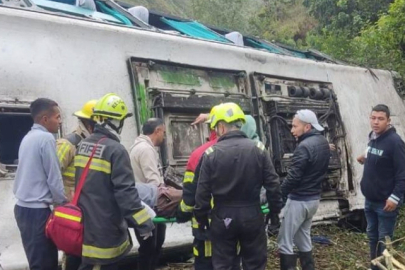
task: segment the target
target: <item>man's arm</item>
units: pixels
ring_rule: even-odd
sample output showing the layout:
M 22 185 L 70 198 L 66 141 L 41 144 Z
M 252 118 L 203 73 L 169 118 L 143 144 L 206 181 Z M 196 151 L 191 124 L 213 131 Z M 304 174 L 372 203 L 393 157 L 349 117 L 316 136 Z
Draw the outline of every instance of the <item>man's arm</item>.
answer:
M 152 183 L 156 185 L 160 185 L 163 181 L 161 174 L 159 170 L 159 164 L 154 152 L 154 150 L 150 149 L 141 149 L 142 152 L 139 159 L 139 163 L 142 171 L 146 179 L 146 183 Z
M 396 205 L 397 205 L 402 198 L 403 198 L 405 189 L 405 165 L 404 167 L 405 161 L 405 145 L 403 141 L 401 140 L 396 146 L 394 150 L 394 154 L 393 157 L 395 176 L 394 175 L 395 186 L 393 191 L 388 200 L 392 202 Z M 396 208 L 392 209 L 393 210 Z
M 263 156 L 263 185 L 266 190 L 266 194 L 269 207 L 270 211 L 272 215 L 277 215 L 280 213 L 282 206 L 282 201 L 280 187 L 280 180 L 278 175 L 276 172 L 267 152 L 264 151 Z
M 187 170 L 184 177 L 183 182 L 183 198 L 180 205 L 182 212 L 193 212 L 194 207 L 195 203 L 196 192 L 202 163 L 202 158 L 201 158 L 196 168 L 195 172 L 189 171 Z
M 48 139 L 44 144 L 41 149 L 41 154 L 42 164 L 47 176 L 47 183 L 52 196 L 54 203 L 58 204 L 62 204 L 68 201 L 64 193 L 64 189 L 63 184 L 59 161 L 57 157 L 56 150 L 56 144 L 54 140 Z
M 198 223 L 204 226 L 208 226 L 208 214 L 211 208 L 210 202 L 211 200 L 211 193 L 212 195 L 211 188 L 211 167 L 209 159 L 207 154 L 205 154 L 201 160 L 201 166 L 199 172 L 200 172 L 198 180 L 196 193 L 195 200 L 194 214 Z
M 60 164 L 61 173 L 62 171 L 63 173 L 73 160 L 75 155 L 76 150 L 74 146 L 71 143 L 64 139 L 58 139 L 56 143 L 57 156 Z
M 114 187 L 114 195 L 122 214 L 130 227 L 134 227 L 142 235 L 147 234 L 153 230 L 154 226 L 150 216 L 142 204 L 137 190 L 135 186 L 135 182 L 129 156 L 126 150 L 122 147 L 119 151 L 114 152 L 111 174 L 111 180 Z
M 281 185 L 282 196 L 285 197 L 290 193 L 297 187 L 299 186 L 301 179 L 309 160 L 309 155 L 308 150 L 304 147 L 298 146 L 294 152 L 291 165 L 288 170 L 287 176 Z

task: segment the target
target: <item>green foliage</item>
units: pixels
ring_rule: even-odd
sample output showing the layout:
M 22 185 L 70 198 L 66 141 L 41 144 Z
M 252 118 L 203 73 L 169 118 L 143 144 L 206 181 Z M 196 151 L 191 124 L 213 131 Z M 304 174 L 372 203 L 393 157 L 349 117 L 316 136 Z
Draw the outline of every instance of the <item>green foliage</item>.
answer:
M 306 45 L 306 37 L 308 32 L 315 27 L 317 23 L 315 19 L 309 15 L 306 7 L 302 4 L 302 0 L 291 0 L 289 1 L 286 0 L 282 1 L 267 1 L 259 11 L 250 20 L 252 34 L 256 35 L 268 40 L 275 40 L 293 46 L 302 45 Z
M 324 30 L 329 31 L 343 31 L 351 37 L 357 36 L 362 29 L 368 25 L 377 21 L 380 14 L 386 12 L 390 4 L 394 0 L 305 0 L 304 5 L 308 7 L 311 13 L 320 23 L 317 30 L 319 34 L 322 34 Z
M 356 62 L 362 65 L 366 65 L 384 69 L 395 70 L 405 76 L 405 4 L 405 0 L 396 0 L 390 7 L 388 14 L 381 16 L 377 23 L 363 30 L 360 35 L 353 40 L 353 46 L 357 47 L 356 56 Z
M 197 20 L 203 23 L 221 28 L 226 29 L 237 31 L 244 33 L 248 32 L 248 21 L 245 19 L 248 15 L 249 10 L 254 1 L 236 0 L 189 0 L 192 4 L 192 17 Z

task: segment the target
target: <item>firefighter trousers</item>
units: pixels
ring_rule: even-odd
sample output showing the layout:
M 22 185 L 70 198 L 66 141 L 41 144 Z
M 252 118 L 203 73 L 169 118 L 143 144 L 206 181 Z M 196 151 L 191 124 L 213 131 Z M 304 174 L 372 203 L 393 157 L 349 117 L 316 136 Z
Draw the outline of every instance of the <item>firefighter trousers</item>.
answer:
M 83 262 L 80 266 L 79 270 L 118 270 L 119 268 L 119 267 L 118 263 L 111 264 L 105 265 L 99 265 L 83 264 Z
M 138 263 L 142 270 L 154 270 L 158 264 L 162 246 L 164 242 L 166 233 L 166 224 L 155 224 L 155 228 L 152 236 L 145 240 L 141 237 L 137 230 L 135 230 L 135 234 L 139 244 L 140 245 L 138 250 L 139 256 Z
M 215 205 L 212 214 L 212 218 L 210 230 L 210 237 L 212 241 L 212 254 L 213 268 L 216 270 L 233 270 L 238 254 L 238 241 L 240 245 L 240 255 L 242 262 L 242 266 L 244 270 L 265 270 L 267 259 L 267 240 L 265 230 L 264 218 L 259 205 L 245 206 L 227 206 Z
M 193 245 L 194 263 L 194 269 L 197 270 L 213 270 L 214 268 L 212 262 L 212 245 L 211 241 L 207 240 L 202 240 L 195 238 L 194 239 Z M 237 256 L 233 264 L 232 270 L 240 270 L 240 256 Z

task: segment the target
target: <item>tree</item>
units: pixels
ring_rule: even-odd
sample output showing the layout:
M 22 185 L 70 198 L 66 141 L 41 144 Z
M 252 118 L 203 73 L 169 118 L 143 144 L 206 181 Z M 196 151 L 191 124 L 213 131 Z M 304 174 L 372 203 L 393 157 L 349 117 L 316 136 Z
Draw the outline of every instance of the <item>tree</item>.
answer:
M 362 31 L 360 36 L 353 40 L 353 47 L 357 47 L 356 54 L 356 61 L 360 64 L 380 68 L 398 71 L 404 76 L 405 72 L 405 0 L 397 0 L 390 6 L 388 14 L 384 15 L 379 18 L 378 22 Z
M 250 29 L 253 34 L 268 40 L 274 40 L 294 46 L 306 45 L 306 39 L 307 33 L 315 27 L 317 23 L 315 19 L 308 14 L 308 10 L 302 4 L 302 0 L 275 0 L 271 1 L 266 1 L 262 8 L 250 19 L 251 29 Z

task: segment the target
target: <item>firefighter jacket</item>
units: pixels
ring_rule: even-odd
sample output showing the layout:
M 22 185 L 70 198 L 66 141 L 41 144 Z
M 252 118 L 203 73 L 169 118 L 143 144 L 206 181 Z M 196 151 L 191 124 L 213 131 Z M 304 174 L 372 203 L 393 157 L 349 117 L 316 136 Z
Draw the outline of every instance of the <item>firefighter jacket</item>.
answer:
M 83 263 L 103 265 L 117 262 L 131 250 L 132 244 L 128 230 L 128 226 L 136 229 L 141 235 L 149 233 L 154 227 L 150 216 L 147 211 L 142 205 L 137 191 L 128 153 L 117 137 L 101 125 L 96 125 L 94 133 L 88 138 L 83 140 L 78 147 L 74 163 L 76 170 L 76 186 L 95 145 L 101 138 L 106 137 L 98 145 L 90 165 L 89 170 L 78 203 L 83 212 L 84 234 L 82 256 Z
M 194 208 L 195 202 L 195 196 L 197 187 L 198 179 L 198 171 L 197 166 L 202 156 L 206 150 L 217 142 L 217 139 L 215 139 L 206 143 L 195 149 L 191 154 L 187 163 L 185 172 L 183 180 L 183 197 L 179 207 L 181 212 L 186 215 L 188 212 L 191 217 Z M 201 230 L 199 230 L 199 226 L 194 217 L 192 217 L 193 236 L 201 240 L 205 240 L 207 237 L 201 234 Z M 197 175 L 197 177 L 194 176 Z
M 282 204 L 279 178 L 274 168 L 264 145 L 260 142 L 255 142 L 247 138 L 245 133 L 241 131 L 232 131 L 220 137 L 217 143 L 206 150 L 202 158 L 200 172 L 196 194 L 196 204 L 194 209 L 194 213 L 198 223 L 204 225 L 208 224 L 208 214 L 211 208 L 211 196 L 213 196 L 214 204 L 214 208 L 218 206 L 227 205 L 234 207 L 242 207 L 247 206 L 260 205 L 260 192 L 262 185 L 266 190 L 270 211 L 274 214 L 278 214 L 282 208 Z
M 71 201 L 75 186 L 75 174 L 74 159 L 76 152 L 76 148 L 83 139 L 87 137 L 85 134 L 88 132 L 83 132 L 82 127 L 79 125 L 76 130 L 72 133 L 60 139 L 58 139 L 56 143 L 57 147 L 57 154 L 59 161 L 62 174 L 63 181 L 65 192 L 65 194 L 69 201 Z

